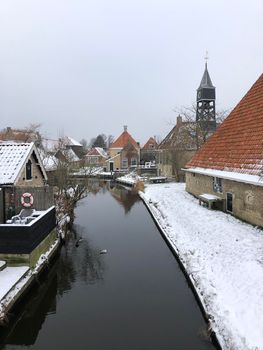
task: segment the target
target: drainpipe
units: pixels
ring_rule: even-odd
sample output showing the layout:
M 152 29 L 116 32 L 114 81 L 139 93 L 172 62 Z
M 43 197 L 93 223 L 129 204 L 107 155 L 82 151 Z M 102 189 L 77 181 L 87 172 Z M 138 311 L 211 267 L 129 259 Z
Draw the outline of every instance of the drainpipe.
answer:
M 5 193 L 5 189 L 6 188 L 2 187 L 3 197 L 3 223 L 7 222 L 6 221 L 6 208 Z

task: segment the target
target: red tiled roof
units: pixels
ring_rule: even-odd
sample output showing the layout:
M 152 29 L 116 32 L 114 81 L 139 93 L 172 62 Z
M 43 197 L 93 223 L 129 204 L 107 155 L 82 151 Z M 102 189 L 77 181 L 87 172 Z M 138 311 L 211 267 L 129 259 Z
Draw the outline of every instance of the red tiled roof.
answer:
M 110 148 L 122 148 L 129 143 L 133 144 L 135 148 L 136 146 L 137 150 L 139 147 L 137 143 L 127 131 L 123 131 L 123 133 L 111 144 Z
M 156 149 L 158 145 L 156 141 L 153 137 L 150 137 L 149 139 L 143 147 L 142 150 L 149 150 Z M 149 145 L 153 145 L 155 147 L 153 147 Z
M 92 148 L 87 152 L 85 156 L 101 156 L 105 158 L 107 157 L 107 153 L 105 152 L 103 148 L 98 147 L 94 147 Z
M 195 167 L 205 168 L 257 175 L 262 174 L 263 170 L 263 73 L 243 98 L 221 125 L 202 147 L 187 164 L 185 168 L 197 168 Z

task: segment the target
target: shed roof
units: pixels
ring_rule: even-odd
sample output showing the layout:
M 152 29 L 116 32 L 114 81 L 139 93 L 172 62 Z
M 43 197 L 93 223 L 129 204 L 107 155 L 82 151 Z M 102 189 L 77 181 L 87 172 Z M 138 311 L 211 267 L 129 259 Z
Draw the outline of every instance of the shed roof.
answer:
M 22 143 L 8 142 L 0 143 L 0 185 L 14 184 L 23 168 L 26 162 L 33 152 L 35 152 L 36 156 L 41 167 L 41 170 L 45 179 L 47 178 L 44 168 L 42 167 L 41 160 L 38 153 L 36 148 L 33 143 Z
M 187 163 L 186 168 L 195 168 L 214 169 L 223 171 L 234 172 L 259 176 L 263 175 L 263 73 L 247 93 L 221 125 L 202 147 L 194 156 L 191 161 Z

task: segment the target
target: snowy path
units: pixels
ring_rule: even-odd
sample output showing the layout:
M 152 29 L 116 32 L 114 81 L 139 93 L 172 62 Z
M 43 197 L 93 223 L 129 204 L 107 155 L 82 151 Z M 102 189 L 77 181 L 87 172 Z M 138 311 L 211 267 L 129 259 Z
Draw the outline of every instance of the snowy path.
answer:
M 0 271 L 0 302 L 2 299 L 9 291 L 22 277 L 29 269 L 29 267 L 25 266 L 21 266 L 23 267 L 7 267 L 2 271 Z
M 212 211 L 198 205 L 198 200 L 184 190 L 185 184 L 171 184 L 149 185 L 141 196 L 147 203 L 150 209 L 177 252 L 186 269 L 191 276 L 205 308 L 210 317 L 212 328 L 216 333 L 223 349 L 239 350 L 248 349 L 258 350 L 263 348 L 263 231 L 242 222 L 227 214 L 217 211 Z

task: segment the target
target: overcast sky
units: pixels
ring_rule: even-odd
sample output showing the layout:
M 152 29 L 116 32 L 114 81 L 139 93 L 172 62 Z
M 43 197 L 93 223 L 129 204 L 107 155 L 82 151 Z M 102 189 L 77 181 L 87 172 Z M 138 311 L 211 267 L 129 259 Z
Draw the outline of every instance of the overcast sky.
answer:
M 41 123 L 44 135 L 54 138 L 63 133 L 79 140 L 83 138 L 89 139 L 100 133 L 119 135 L 126 124 L 130 133 L 143 144 L 150 136 L 157 135 L 164 136 L 171 127 L 168 122 L 176 119 L 173 109 L 191 105 L 195 100 L 196 90 L 203 74 L 205 51 L 209 52 L 208 70 L 217 93 L 217 109 L 232 108 L 263 72 L 263 0 L 257 0 L 190 0 L 178 1 L 172 0 L 0 0 L 0 130 L 6 126 L 22 127 L 31 123 Z

